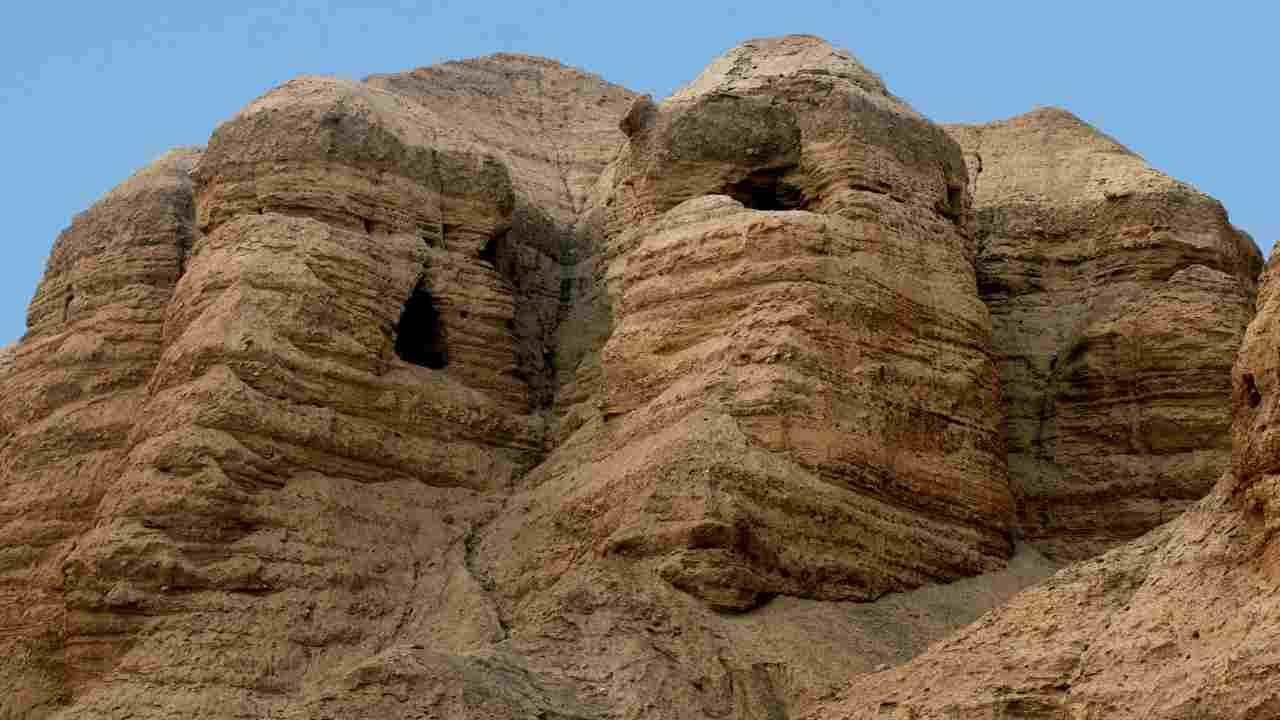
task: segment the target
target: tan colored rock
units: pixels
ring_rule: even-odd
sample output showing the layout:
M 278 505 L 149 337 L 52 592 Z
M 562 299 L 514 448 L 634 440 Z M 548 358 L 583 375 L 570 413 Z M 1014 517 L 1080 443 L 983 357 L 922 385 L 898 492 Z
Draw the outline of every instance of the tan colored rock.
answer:
M 915 720 L 1015 717 L 1073 720 L 1081 717 L 1181 719 L 1202 717 L 1247 719 L 1280 717 L 1280 679 L 1275 648 L 1280 644 L 1275 597 L 1280 575 L 1275 570 L 1275 542 L 1260 531 L 1262 525 L 1232 497 L 1249 492 L 1228 475 L 1209 496 L 1177 519 L 1132 542 L 1096 558 L 1078 563 L 934 646 L 917 659 L 887 673 L 856 676 L 841 700 L 804 716 L 816 720 L 911 718 Z
M 1015 537 L 988 311 L 979 298 L 978 257 L 962 150 L 844 51 L 804 35 L 744 42 L 661 105 L 552 61 L 508 54 L 351 82 L 310 76 L 277 87 L 218 128 L 204 152 L 180 151 L 138 174 L 71 227 L 59 241 L 12 360 L 0 351 L 0 719 L 481 717 L 619 720 L 800 717 L 812 711 L 855 711 L 832 703 L 853 675 L 869 693 L 900 674 L 892 668 L 926 652 L 921 667 L 942 668 L 958 702 L 982 683 L 975 657 L 934 661 L 940 639 L 1042 579 L 1058 565 Z M 1174 306 L 1198 323 L 1220 323 L 1240 281 L 1212 263 L 1190 263 L 1149 294 L 1152 310 L 1116 315 L 1089 327 L 1101 347 L 1113 336 L 1166 328 Z M 1267 442 L 1237 448 L 1238 484 L 1163 531 L 1162 547 L 1191 547 L 1174 536 L 1225 526 L 1229 494 L 1267 527 Z M 1261 330 L 1250 365 L 1236 369 L 1237 431 L 1268 438 L 1270 363 L 1277 361 Z M 1213 602 L 1246 614 L 1261 611 L 1238 578 L 1214 589 Z M 1035 601 L 1009 628 L 1028 627 L 1059 601 L 1088 605 L 1097 593 Z M 1056 625 L 1087 636 L 1122 596 Z M 1139 559 L 1100 580 L 1103 595 L 1143 570 Z M 1170 584 L 1214 581 L 1215 554 Z M 1186 351 L 1220 371 L 1206 340 L 1194 333 Z M 1036 648 L 1036 635 L 1014 646 L 1057 663 L 1056 647 Z M 1260 678 L 1265 653 L 1229 655 Z M 1136 617 L 1116 647 L 1148 630 Z
M 1274 442 L 1278 408 L 1275 378 L 1280 366 L 1277 256 L 1273 250 L 1258 296 L 1257 315 L 1250 324 L 1232 372 L 1231 470 L 1218 481 L 1211 494 L 1173 521 L 1099 557 L 1073 565 L 889 674 L 856 677 L 840 699 L 805 716 L 824 720 L 895 717 L 916 719 L 1019 717 L 1055 718 L 1280 718 L 1280 626 L 1274 621 L 1280 610 L 1280 552 L 1276 470 L 1280 465 L 1280 443 Z
M 563 444 L 573 469 L 561 475 L 555 455 L 529 481 L 552 483 L 551 500 L 526 521 L 544 552 L 614 556 L 654 562 L 658 576 L 722 609 L 748 610 L 774 594 L 869 601 L 888 592 L 998 569 L 1011 549 L 1005 527 L 1011 508 L 998 435 L 1000 421 L 985 308 L 977 301 L 965 213 L 965 174 L 958 150 L 942 132 L 885 92 L 855 60 L 814 37 L 791 36 L 745 43 L 660 107 L 638 100 L 622 122 L 633 134 L 604 180 L 613 186 L 605 201 L 607 275 L 613 329 L 600 355 L 598 419 Z M 545 562 L 541 555 L 504 561 L 503 578 L 517 588 Z
M 1250 238 L 1230 225 L 1221 203 L 1152 169 L 1141 158 L 1065 111 L 1047 107 L 1004 122 L 947 128 L 965 150 L 973 180 L 977 222 L 979 291 L 991 311 L 1003 393 L 1009 408 L 1007 435 L 1010 476 L 1018 503 L 1018 530 L 1043 551 L 1064 561 L 1092 556 L 1174 517 L 1207 492 L 1226 465 L 1229 452 L 1229 370 L 1250 317 L 1261 258 Z
M 987 320 L 975 290 L 960 153 L 944 134 L 890 97 L 862 98 L 864 90 L 838 73 L 784 74 L 768 96 L 682 95 L 659 106 L 637 100 L 621 123 L 631 135 L 618 160 L 606 170 L 580 227 L 600 238 L 597 282 L 608 289 L 600 303 L 612 326 L 602 349 L 587 352 L 575 382 L 561 389 L 566 416 L 559 443 L 481 536 L 475 563 L 494 584 L 512 648 L 544 676 L 574 676 L 620 718 L 777 717 L 795 713 L 838 685 L 848 669 L 899 661 L 867 606 L 829 601 L 877 598 L 890 591 L 1002 568 L 1011 550 L 1003 525 L 1012 510 L 1000 458 L 994 367 L 985 349 Z M 762 62 L 800 50 L 844 69 L 857 63 L 814 37 L 791 37 L 750 43 L 730 54 L 758 54 Z M 917 604 L 881 617 L 886 625 L 933 640 Z M 810 111 L 809 97 L 827 97 L 829 104 Z
M 112 672 L 112 680 L 80 696 L 78 712 L 101 717 L 157 684 L 171 688 L 151 713 L 167 717 L 220 707 L 227 715 L 266 713 L 338 667 L 375 655 L 423 623 L 420 639 L 447 653 L 490 644 L 502 633 L 465 567 L 466 537 L 499 503 L 485 494 L 501 489 L 538 460 L 541 432 L 516 369 L 512 289 L 480 249 L 508 228 L 513 194 L 502 163 L 454 149 L 431 130 L 432 118 L 414 103 L 358 83 L 308 77 L 282 86 L 218 129 L 196 171 L 198 222 L 202 229 L 165 320 L 163 355 L 150 380 L 115 491 L 99 506 L 97 524 L 63 565 L 68 604 L 83 619 L 68 631 L 72 642 L 102 646 L 95 670 Z M 150 617 L 143 637 L 120 633 L 136 617 Z
M 71 643 L 77 616 L 66 604 L 62 562 L 92 526 L 98 503 L 115 488 L 133 424 L 146 400 L 146 384 L 160 356 L 163 319 L 195 236 L 189 171 L 200 156 L 200 149 L 179 149 L 145 167 L 76 218 L 54 243 L 45 273 L 29 309 L 26 335 L 0 366 L 0 601 L 0 718 L 38 717 L 48 713 L 85 679 L 80 668 L 93 665 L 99 652 L 93 643 Z M 119 630 L 137 623 L 124 617 Z
M 466 149 L 495 157 L 508 168 L 515 196 L 509 231 L 494 248 L 495 260 L 514 287 L 517 301 L 514 319 L 519 363 L 535 407 L 551 406 L 557 386 L 570 376 L 585 346 L 605 330 L 590 328 L 602 320 L 580 312 L 579 322 L 564 322 L 575 311 L 574 296 L 592 295 L 593 289 L 577 280 L 592 271 L 582 261 L 589 251 L 575 233 L 575 225 L 601 172 L 624 140 L 617 121 L 636 95 L 631 91 L 551 60 L 517 54 L 500 54 L 484 58 L 446 63 L 402 73 L 373 76 L 367 82 L 423 105 L 443 126 L 467 131 Z
M 42 717 L 59 709 L 63 717 L 257 717 L 323 697 L 357 666 L 373 667 L 415 647 L 432 647 L 437 668 L 468 684 L 463 703 L 507 685 L 491 663 L 463 656 L 499 643 L 507 634 L 469 563 L 473 534 L 499 509 L 507 486 L 541 457 L 544 425 L 524 348 L 535 344 L 540 367 L 560 309 L 560 250 L 574 246 L 559 181 L 550 197 L 512 183 L 505 157 L 490 153 L 458 112 L 441 121 L 425 91 L 409 95 L 349 81 L 302 77 L 259 99 L 216 131 L 197 169 L 195 209 L 184 166 L 183 228 L 203 231 L 183 246 L 183 281 L 172 296 L 152 300 L 154 343 L 120 433 L 123 442 L 84 516 L 48 565 L 49 590 L 21 576 L 15 590 L 49 605 L 6 603 L 32 629 L 11 654 L 0 716 Z M 604 88 L 601 101 L 573 111 L 607 115 L 603 126 L 616 139 L 617 88 L 554 64 L 520 62 L 548 75 L 567 75 Z M 529 333 L 519 314 L 542 285 L 551 289 L 550 335 Z M 559 700 L 531 705 L 520 698 L 545 685 L 555 700 L 558 686 L 535 679 L 517 688 L 516 717 L 530 707 L 559 708 Z M 61 509 L 33 508 L 15 473 L 6 489 L 27 503 L 20 516 L 60 518 Z M 528 117 L 501 150 L 514 153 L 541 128 Z M 101 250 L 80 236 L 67 240 L 68 253 Z M 559 160 L 590 172 L 592 151 Z M 93 300 L 125 309 L 121 300 L 94 292 Z M 56 251 L 45 286 L 59 282 Z M 34 333 L 19 349 L 19 374 Z M 74 417 L 63 428 L 73 434 L 85 426 Z M 41 459 L 23 447 L 23 462 Z M 566 101 L 565 89 L 544 104 Z

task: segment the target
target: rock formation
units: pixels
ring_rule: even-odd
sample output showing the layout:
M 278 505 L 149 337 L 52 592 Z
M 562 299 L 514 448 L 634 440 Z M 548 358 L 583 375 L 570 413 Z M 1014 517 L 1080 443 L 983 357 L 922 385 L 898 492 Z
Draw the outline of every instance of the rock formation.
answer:
M 1010 553 L 1005 524 L 1012 508 L 1002 458 L 987 314 L 976 296 L 971 243 L 963 224 L 965 171 L 958 152 L 943 133 L 887 93 L 878 79 L 846 55 L 811 37 L 749 43 L 718 60 L 689 87 L 658 106 L 637 100 L 623 121 L 630 138 L 603 180 L 603 275 L 614 325 L 599 359 L 598 410 L 530 477 L 533 514 L 519 522 L 540 548 L 655 563 L 658 576 L 720 608 L 746 610 L 775 594 L 832 599 L 871 600 L 887 592 L 996 569 Z M 501 572 L 538 577 L 547 558 L 541 556 L 503 565 Z
M 991 311 L 1008 421 L 1006 434 L 1010 479 L 1017 502 L 1019 531 L 1044 552 L 1064 560 L 1082 559 L 1139 535 L 1172 518 L 1209 492 L 1229 457 L 1229 370 L 1251 314 L 1261 257 L 1252 241 L 1230 224 L 1219 202 L 1152 169 L 1138 156 L 1065 111 L 1047 107 L 1001 123 L 947 127 L 964 149 L 971 173 L 977 220 L 979 290 Z
M 216 129 L 206 148 L 175 151 L 148 166 L 78 218 L 57 241 L 21 343 L 0 353 L 0 720 L 59 718 L 783 718 L 860 711 L 833 701 L 850 680 L 868 684 L 1059 567 L 1057 563 L 1138 533 L 1189 501 L 1224 464 L 1228 366 L 1248 315 L 1257 253 L 1214 202 L 1164 178 L 1060 112 L 950 134 L 917 114 L 848 53 L 807 35 L 749 41 L 720 57 L 687 87 L 659 103 L 552 61 L 506 54 L 356 81 L 304 76 L 267 93 Z M 1042 608 L 1097 599 L 1053 594 L 1065 577 L 1093 577 L 1081 564 L 926 654 L 875 711 L 915 712 L 915 688 L 934 670 L 956 674 L 955 698 L 986 681 L 940 648 L 981 646 L 994 622 L 1014 633 Z M 1267 525 L 1266 446 L 1236 445 L 1236 477 L 1192 515 L 1104 558 L 1131 575 L 1156 545 L 1194 554 L 1189 534 L 1242 503 Z M 1270 407 L 1266 329 L 1250 335 L 1257 358 L 1235 372 L 1236 436 Z M 1114 612 L 1109 599 L 1068 630 L 1083 638 Z M 1033 403 L 1053 410 L 1055 437 L 1028 423 Z M 1160 357 L 1126 355 L 1129 346 L 1159 349 Z M 1093 195 L 1101 178 L 1121 199 Z M 1026 698 L 1042 692 L 1009 674 Z
M 827 720 L 858 718 L 980 718 L 1003 717 L 1068 718 L 1280 718 L 1280 624 L 1276 623 L 1280 582 L 1276 472 L 1280 458 L 1274 427 L 1277 420 L 1276 380 L 1280 366 L 1280 283 L 1273 251 L 1258 300 L 1258 314 L 1249 327 L 1232 374 L 1231 467 L 1208 496 L 1172 522 L 1102 556 L 1071 566 L 900 668 L 856 678 L 842 701 L 814 711 L 809 717 Z
M 117 493 L 133 427 L 147 401 L 151 374 L 162 352 L 164 319 L 194 239 L 192 192 L 187 172 L 201 155 L 197 148 L 171 152 L 128 180 L 74 220 L 54 244 L 44 277 L 28 310 L 26 335 L 0 374 L 0 549 L 0 698 L 0 717 L 40 717 L 63 700 L 82 678 L 81 669 L 95 666 L 101 658 L 100 643 L 82 639 L 93 620 L 67 599 L 62 562 L 93 526 L 98 504 Z M 123 635 L 128 629 L 128 617 L 114 628 L 102 627 L 102 632 Z

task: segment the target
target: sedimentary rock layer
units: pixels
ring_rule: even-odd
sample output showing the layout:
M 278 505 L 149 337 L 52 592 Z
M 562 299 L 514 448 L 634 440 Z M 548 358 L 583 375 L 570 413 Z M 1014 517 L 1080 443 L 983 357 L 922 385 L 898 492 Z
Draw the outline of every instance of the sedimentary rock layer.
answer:
M 1178 518 L 1131 543 L 1068 568 L 905 665 L 888 672 L 857 676 L 842 700 L 816 710 L 807 717 L 826 720 L 887 717 L 916 719 L 1016 717 L 1059 718 L 1280 718 L 1280 634 L 1278 592 L 1280 588 L 1280 506 L 1277 482 L 1280 454 L 1276 377 L 1280 370 L 1280 281 L 1274 249 L 1258 295 L 1257 314 L 1249 325 L 1232 373 L 1231 471 L 1222 476 L 1211 494 Z
M 433 115 L 442 134 L 450 130 L 466 132 L 464 149 L 494 157 L 506 166 L 514 189 L 509 231 L 491 247 L 492 258 L 514 290 L 516 308 L 513 323 L 519 369 L 534 407 L 550 406 L 559 385 L 569 379 L 584 348 L 603 331 L 591 328 L 603 320 L 580 312 L 577 323 L 564 322 L 575 310 L 575 296 L 591 295 L 595 290 L 577 279 L 591 273 L 593 248 L 585 245 L 575 227 L 595 183 L 623 139 L 617 120 L 636 96 L 631 91 L 547 59 L 513 54 L 498 55 L 422 68 L 413 71 L 370 77 L 367 82 L 418 104 Z
M 0 354 L 0 719 L 434 717 L 779 720 L 831 705 L 852 674 L 859 693 L 888 692 L 875 668 L 900 664 L 1057 567 L 1015 530 L 1058 552 L 1027 511 L 1028 483 L 1009 486 L 997 354 L 1039 364 L 1063 331 L 1038 307 L 1096 294 L 1060 364 L 1082 379 L 1076 390 L 1053 385 L 1059 461 L 1091 447 L 1120 467 L 1167 462 L 1173 488 L 1223 455 L 1182 450 L 1217 431 L 1207 388 L 1226 374 L 1220 347 L 1237 339 L 1254 259 L 1214 204 L 1143 169 L 1121 210 L 1056 176 L 1087 171 L 1127 188 L 1136 161 L 1126 152 L 1102 153 L 1071 124 L 1020 139 L 1053 161 L 1030 193 L 1021 164 L 1008 160 L 1009 198 L 974 216 L 962 149 L 847 53 L 808 35 L 744 42 L 662 104 L 550 61 L 506 54 L 354 82 L 306 76 L 271 91 L 216 129 L 206 149 L 173 152 L 134 177 L 77 220 L 57 242 L 21 344 Z M 1110 571 L 1082 565 L 932 651 L 874 712 L 930 713 L 949 697 L 964 711 L 1101 707 L 1133 690 L 1111 676 L 1080 693 L 1037 683 L 1078 647 L 1038 646 L 1038 637 L 1100 638 L 1147 578 L 1162 622 L 1188 622 L 1246 644 L 1227 667 L 1201 664 L 1249 691 L 1224 691 L 1228 707 L 1266 711 L 1266 652 L 1247 649 L 1267 603 L 1250 597 L 1274 572 L 1273 529 L 1271 312 L 1236 370 L 1236 478 L 1185 520 L 1116 555 Z M 1116 663 L 1171 683 L 1166 716 L 1209 691 L 1205 681 L 1152 669 L 1177 657 L 1136 617 L 1112 638 Z M 1013 645 L 1044 665 L 1007 671 L 1014 694 L 992 699 L 976 657 L 1011 663 L 1008 635 L 1030 627 Z M 1129 507 L 1099 536 L 1052 527 L 1064 545 L 1107 543 L 1153 517 Z M 1099 398 L 1125 405 L 1146 452 L 1105 456 L 1120 427 Z M 1053 255 L 1019 227 L 1046 217 L 1076 255 Z M 1119 338 L 1142 337 L 1165 355 L 1134 361 Z M 1192 583 L 1219 583 L 1207 597 L 1243 621 L 1184 595 Z M 1078 519 L 1083 490 L 1058 485 L 1065 514 Z M 1006 304 L 1048 329 L 1019 335 Z M 1034 387 L 1009 374 L 1018 414 Z M 1003 323 L 995 344 L 981 289 Z M 1140 499 L 1147 485 L 1108 484 Z M 1037 613 L 1080 614 L 1051 626 Z M 1193 550 L 1201 531 L 1225 538 Z M 979 141 L 955 129 L 975 160 Z M 928 691 L 945 674 L 948 695 Z
M 528 413 L 528 395 L 515 369 L 513 292 L 482 248 L 507 231 L 513 202 L 506 168 L 495 159 L 457 149 L 433 132 L 432 119 L 413 103 L 360 83 L 304 77 L 263 97 L 216 131 L 195 172 L 198 237 L 167 312 L 162 356 L 151 376 L 114 492 L 99 506 L 97 524 L 63 566 L 69 604 L 87 619 L 78 632 L 129 654 L 109 658 L 113 680 L 80 698 L 82 712 L 102 714 L 149 687 L 166 687 L 163 714 L 220 706 L 229 714 L 259 715 L 336 665 L 375 655 L 416 623 L 429 623 L 432 641 L 443 653 L 490 642 L 499 631 L 488 606 L 465 592 L 476 584 L 464 568 L 464 538 L 496 502 L 484 498 L 533 466 L 540 453 L 540 423 Z M 148 617 L 147 635 L 118 637 L 128 618 Z M 424 576 L 454 593 L 421 586 Z
M 597 555 L 629 559 L 720 609 L 747 610 L 777 593 L 815 598 L 869 600 L 891 591 L 1000 568 L 1011 549 L 1005 526 L 1012 510 L 998 434 L 1000 419 L 985 309 L 977 299 L 967 225 L 966 177 L 959 150 L 940 130 L 911 111 L 855 60 L 814 37 L 749 42 L 716 61 L 694 84 L 658 105 L 639 99 L 622 121 L 630 140 L 604 178 L 600 213 L 612 331 L 600 354 L 596 415 L 579 418 L 580 430 L 533 475 L 532 514 L 521 524 L 540 553 L 497 560 L 499 581 L 519 597 L 550 556 Z
M 1011 716 L 1053 718 L 1267 718 L 1280 716 L 1278 593 L 1280 589 L 1280 552 L 1276 472 L 1280 465 L 1280 444 L 1275 443 L 1277 410 L 1275 379 L 1280 368 L 1276 259 L 1274 252 L 1259 293 L 1257 317 L 1250 324 L 1232 375 L 1232 471 L 1221 478 L 1211 494 L 1174 521 L 1129 544 L 1069 568 L 898 669 L 856 678 L 842 701 L 813 712 L 812 718 L 981 718 Z
M 1229 371 L 1251 313 L 1261 258 L 1249 236 L 1233 228 L 1219 202 L 1150 168 L 1140 157 L 1063 110 L 1045 108 L 1000 123 L 947 127 L 965 150 L 974 186 L 979 292 L 991 311 L 1002 393 L 1008 408 L 1006 432 L 1010 478 L 1018 502 L 1018 529 L 1043 551 L 1065 560 L 1089 557 L 1175 517 L 1209 490 L 1225 466 L 1229 452 Z
M 0 365 L 0 576 L 0 718 L 36 717 L 47 713 L 89 674 L 102 653 L 96 643 L 77 641 L 83 617 L 65 603 L 64 559 L 92 526 L 98 503 L 117 488 L 133 425 L 146 401 L 148 380 L 161 355 L 163 321 L 176 284 L 183 273 L 195 234 L 189 170 L 202 154 L 198 148 L 172 151 L 134 175 L 73 221 L 54 244 L 45 274 L 28 311 L 26 336 Z M 117 633 L 134 623 L 122 617 Z

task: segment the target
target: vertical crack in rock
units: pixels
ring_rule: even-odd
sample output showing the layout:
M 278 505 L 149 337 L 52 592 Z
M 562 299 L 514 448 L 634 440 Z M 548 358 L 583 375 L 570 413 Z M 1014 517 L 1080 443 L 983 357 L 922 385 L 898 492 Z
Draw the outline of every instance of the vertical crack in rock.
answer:
M 486 595 L 485 601 L 491 603 L 502 635 L 501 642 L 509 639 L 511 635 L 510 627 L 500 603 L 492 597 L 496 589 L 496 583 L 490 576 L 479 567 L 477 553 L 480 536 L 484 529 L 492 519 L 488 521 L 471 523 L 464 539 L 464 567 L 473 579 Z
M 421 559 L 415 559 L 412 564 L 412 577 L 408 590 L 405 594 L 403 601 L 403 608 L 395 626 L 378 651 L 380 652 L 404 639 L 406 629 L 413 618 L 422 577 L 422 563 Z

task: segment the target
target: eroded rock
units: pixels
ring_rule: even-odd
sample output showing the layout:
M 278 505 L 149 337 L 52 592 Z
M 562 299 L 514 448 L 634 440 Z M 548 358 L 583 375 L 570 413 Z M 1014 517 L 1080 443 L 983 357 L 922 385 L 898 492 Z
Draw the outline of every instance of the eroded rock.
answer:
M 63 562 L 93 525 L 98 504 L 119 486 L 121 465 L 130 448 L 130 434 L 147 397 L 147 383 L 161 355 L 164 318 L 195 238 L 190 170 L 201 156 L 200 148 L 174 150 L 144 168 L 76 218 L 54 243 L 44 276 L 28 311 L 26 335 L 0 366 L 0 570 L 0 717 L 44 716 L 93 675 L 104 653 L 96 642 L 75 642 L 89 620 L 67 604 Z M 121 617 L 110 632 L 123 634 L 139 627 L 138 617 Z
M 1231 666 L 1196 665 L 1243 684 L 1216 696 L 1263 713 L 1267 654 L 1248 650 L 1271 563 L 1269 326 L 1259 326 L 1235 376 L 1236 477 L 1191 515 L 1117 554 L 1114 569 L 1069 568 L 1070 593 L 1054 580 L 923 656 L 910 676 L 893 669 L 1058 567 L 1014 532 L 1035 527 L 1014 506 L 1028 491 L 1007 478 L 997 358 L 1013 333 L 993 334 L 980 290 L 1027 283 L 1041 256 L 1003 275 L 980 177 L 977 236 L 962 149 L 847 53 L 808 35 L 747 41 L 661 104 L 548 60 L 505 54 L 353 82 L 307 76 L 269 92 L 216 130 L 207 149 L 167 155 L 81 216 L 58 241 L 23 340 L 0 364 L 0 718 L 367 717 L 777 718 L 856 710 L 829 702 L 855 675 L 862 701 L 899 686 L 873 712 L 930 713 L 947 701 L 976 713 L 1099 708 L 1139 686 L 1101 681 L 1074 706 L 1060 686 L 1078 644 L 1126 618 L 1111 637 L 1119 669 L 1174 661 L 1163 624 L 1196 623 L 1208 638 L 1216 609 L 1178 594 L 1198 582 L 1226 612 Z M 1223 458 L 1220 447 L 1182 453 L 1218 432 L 1209 387 L 1227 375 L 1221 358 L 1247 308 L 1251 255 L 1214 203 L 1136 165 L 1127 153 L 1066 144 L 1046 167 L 1084 167 L 1142 182 L 1115 210 L 1074 185 L 1035 180 L 1053 192 L 1007 212 L 1011 225 L 1044 215 L 1071 233 L 1128 227 L 1120 256 L 1104 248 L 1046 280 L 1039 300 L 1057 303 L 1113 270 L 1077 337 L 1081 378 L 1131 371 L 1137 399 L 1125 396 L 1155 459 L 1191 476 Z M 1113 379 L 1059 394 L 1058 427 L 1083 428 Z M 1151 676 L 1175 689 L 1156 709 L 1173 718 L 1211 688 L 1174 673 Z M 966 699 L 994 676 L 974 662 L 996 656 L 1014 694 Z M 1136 364 L 1117 339 L 1137 337 L 1165 352 Z M 1117 608 L 1144 596 L 1162 625 Z M 1053 315 L 1027 344 L 1058 337 Z M 1124 534 L 1137 511 L 1107 515 Z M 1059 533 L 1063 543 L 1095 543 L 1095 535 Z M 1008 669 L 1018 651 L 1044 663 Z M 1168 231 L 1146 221 L 1172 213 Z M 1097 261 L 1083 280 L 1069 268 Z
M 1010 478 L 1017 498 L 1019 531 L 1047 553 L 1068 561 L 1093 555 L 1170 520 L 1209 491 L 1230 455 L 1229 370 L 1251 315 L 1261 258 L 1251 238 L 1231 226 L 1219 202 L 1149 167 L 1140 157 L 1063 110 L 1044 108 L 1000 123 L 947 127 L 966 152 L 973 179 L 977 222 L 979 292 L 991 310 L 1003 392 L 1008 408 L 1007 436 Z
M 893 97 L 852 57 L 811 36 L 751 41 L 728 52 L 689 86 L 654 108 L 634 104 L 626 119 L 630 139 L 606 176 L 605 277 L 614 324 L 600 357 L 601 440 L 593 463 L 558 481 L 574 488 L 551 514 L 582 517 L 579 539 L 605 554 L 662 558 L 659 576 L 723 609 L 747 610 L 773 594 L 861 600 L 939 580 L 1000 568 L 1010 549 L 1005 527 L 1011 507 L 998 433 L 1000 419 L 985 309 L 975 298 L 971 240 L 964 222 L 966 178 L 958 150 L 941 131 Z

